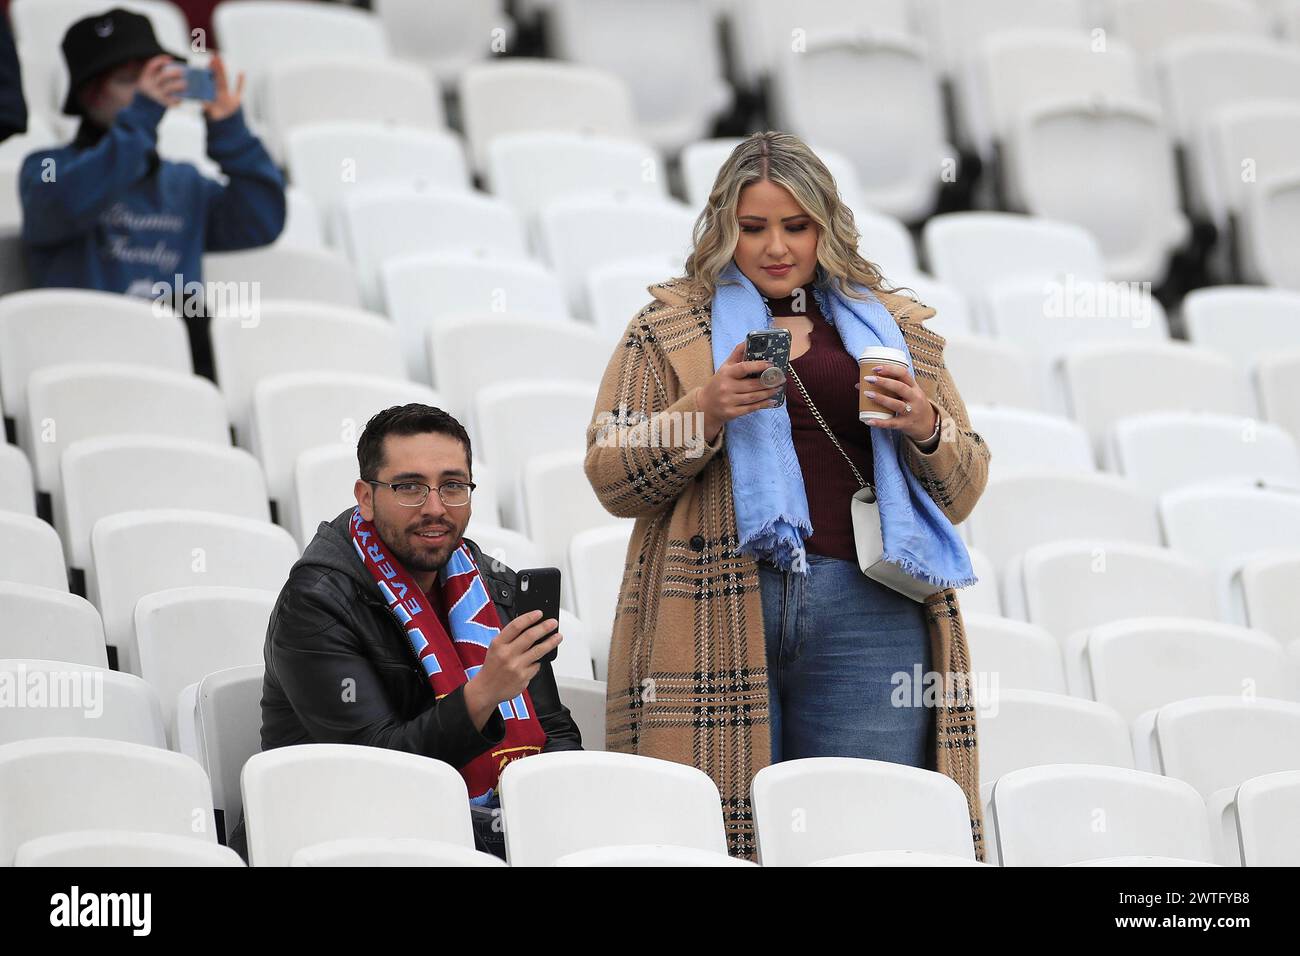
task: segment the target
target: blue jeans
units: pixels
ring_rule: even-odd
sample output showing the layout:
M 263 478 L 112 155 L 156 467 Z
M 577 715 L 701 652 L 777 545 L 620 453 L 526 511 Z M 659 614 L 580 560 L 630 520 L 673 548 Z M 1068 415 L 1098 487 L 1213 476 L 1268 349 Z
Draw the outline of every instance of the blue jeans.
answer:
M 807 757 L 840 756 L 874 759 L 926 768 L 933 766 L 933 708 L 912 705 L 916 664 L 924 675 L 932 668 L 929 638 L 922 605 L 866 577 L 854 562 L 809 554 L 807 576 L 784 572 L 762 561 L 759 567 L 768 668 L 773 762 Z M 894 697 L 900 697 L 908 705 L 896 707 Z M 907 675 L 901 689 L 898 674 Z

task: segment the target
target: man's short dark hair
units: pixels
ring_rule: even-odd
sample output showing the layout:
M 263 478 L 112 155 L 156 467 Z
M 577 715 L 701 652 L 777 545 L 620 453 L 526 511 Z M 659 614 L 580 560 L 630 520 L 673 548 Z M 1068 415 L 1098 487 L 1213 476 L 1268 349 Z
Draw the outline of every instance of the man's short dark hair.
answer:
M 472 471 L 472 455 L 469 435 L 459 421 L 442 409 L 418 403 L 390 407 L 377 413 L 369 420 L 360 437 L 357 448 L 360 478 L 373 480 L 384 464 L 383 441 L 389 435 L 405 436 L 430 433 L 444 434 L 459 440 L 464 447 L 468 464 Z

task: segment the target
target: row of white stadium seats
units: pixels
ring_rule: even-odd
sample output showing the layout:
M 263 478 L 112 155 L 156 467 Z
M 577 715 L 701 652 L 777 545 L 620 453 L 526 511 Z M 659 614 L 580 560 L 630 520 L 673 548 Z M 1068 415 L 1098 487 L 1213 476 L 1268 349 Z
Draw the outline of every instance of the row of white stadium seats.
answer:
M 1038 765 L 1007 772 L 991 788 L 986 837 L 1002 865 L 1213 865 L 1215 857 L 1248 865 L 1295 865 L 1300 858 L 1300 835 L 1292 809 L 1300 791 L 1300 770 L 1267 772 L 1234 782 L 1208 802 L 1186 781 L 1129 768 L 1079 762 Z M 187 757 L 131 743 L 62 736 L 0 745 L 0 865 L 77 865 L 108 858 L 119 864 L 239 865 L 216 848 L 213 778 Z M 356 746 L 315 744 L 246 755 L 236 773 L 253 866 L 501 863 L 475 855 L 465 783 L 453 767 L 415 755 Z M 512 865 L 672 864 L 745 865 L 727 857 L 720 795 L 707 774 L 685 765 L 623 754 L 569 752 L 539 755 L 507 765 L 500 781 L 507 858 Z M 976 865 L 965 797 L 952 779 L 931 771 L 871 760 L 815 758 L 781 762 L 758 771 L 751 786 L 759 861 L 765 865 Z M 93 781 L 94 801 L 81 799 Z M 1100 812 L 1112 825 L 1094 825 Z

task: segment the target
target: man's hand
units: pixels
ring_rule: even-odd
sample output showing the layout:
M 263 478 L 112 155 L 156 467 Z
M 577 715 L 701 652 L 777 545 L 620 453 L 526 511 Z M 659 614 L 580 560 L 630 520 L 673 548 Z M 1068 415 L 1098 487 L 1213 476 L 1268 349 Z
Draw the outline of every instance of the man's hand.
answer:
M 186 86 L 184 68 L 169 56 L 162 54 L 149 59 L 141 70 L 137 82 L 137 90 L 165 107 L 170 107 L 179 103 Z
M 210 66 L 213 74 L 215 95 L 213 100 L 204 104 L 203 109 L 208 120 L 214 122 L 227 118 L 240 109 L 245 82 L 245 75 L 240 72 L 234 90 L 230 88 L 224 63 L 219 55 L 215 54 L 211 57 Z
M 476 727 L 481 731 L 493 711 L 500 703 L 521 694 L 541 668 L 540 659 L 561 643 L 563 637 L 558 631 L 545 640 L 539 640 L 548 632 L 559 627 L 555 619 L 542 620 L 542 611 L 535 610 L 514 619 L 504 626 L 488 647 L 484 665 L 464 687 L 467 710 Z

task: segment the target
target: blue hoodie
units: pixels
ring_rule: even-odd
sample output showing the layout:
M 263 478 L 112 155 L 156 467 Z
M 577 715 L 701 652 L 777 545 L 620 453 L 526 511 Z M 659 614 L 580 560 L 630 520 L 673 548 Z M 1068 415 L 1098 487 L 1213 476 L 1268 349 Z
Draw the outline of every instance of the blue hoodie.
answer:
M 259 140 L 248 129 L 240 112 L 207 125 L 207 152 L 229 179 L 227 186 L 206 178 L 191 164 L 160 160 L 156 155 L 157 126 L 167 108 L 139 92 L 96 143 L 38 151 L 25 158 L 18 181 L 23 210 L 23 236 L 33 286 L 83 288 L 151 297 L 154 282 L 174 284 L 179 273 L 185 282 L 202 281 L 201 258 L 205 251 L 229 251 L 270 244 L 284 227 L 285 211 L 284 180 Z

